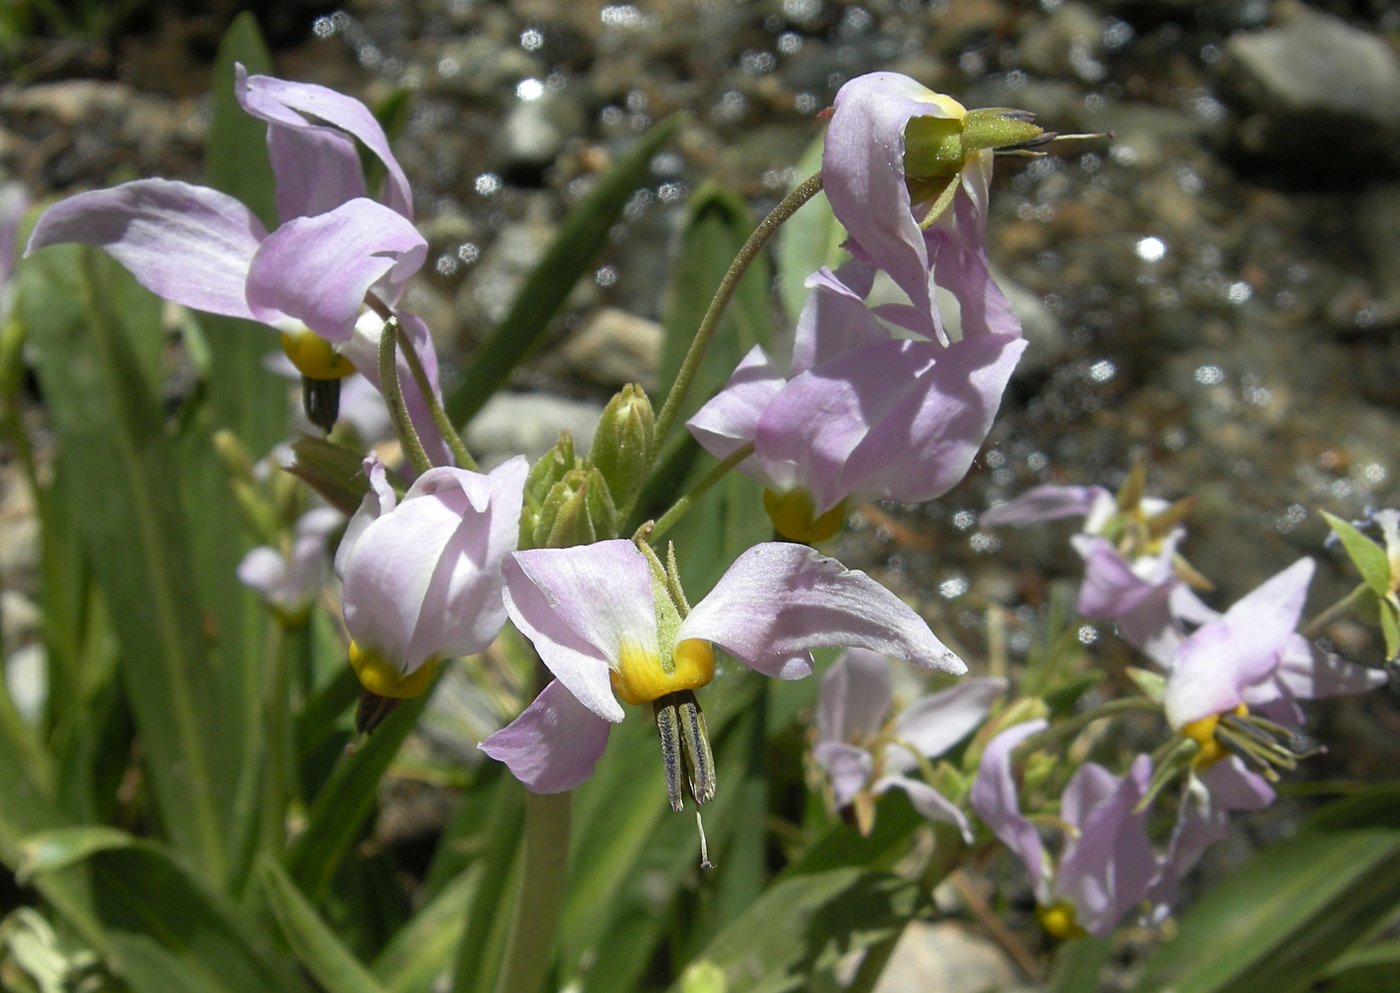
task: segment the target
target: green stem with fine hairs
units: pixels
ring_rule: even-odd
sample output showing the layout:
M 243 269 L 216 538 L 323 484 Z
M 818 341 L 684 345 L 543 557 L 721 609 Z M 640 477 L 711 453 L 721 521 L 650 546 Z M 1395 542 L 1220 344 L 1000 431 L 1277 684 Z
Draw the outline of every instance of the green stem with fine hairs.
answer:
M 716 465 L 689 491 L 678 499 L 664 514 L 648 527 L 645 523 L 638 532 L 638 536 L 650 543 L 657 541 L 679 521 L 696 501 L 731 470 L 754 453 L 754 442 L 748 442 Z
M 399 325 L 397 318 L 390 314 L 381 333 L 378 351 L 380 390 L 388 408 L 393 425 L 410 463 L 418 475 L 434 467 L 425 451 L 405 405 L 398 376 L 396 357 Z
M 817 173 L 792 190 L 758 225 L 743 245 L 724 275 L 702 319 L 665 401 L 656 419 L 652 457 L 647 468 L 648 474 L 654 467 L 656 456 L 676 418 L 707 350 L 716 329 L 744 274 L 763 248 L 784 222 L 822 189 L 822 176 Z M 620 517 L 624 520 L 633 508 L 629 506 L 620 510 Z

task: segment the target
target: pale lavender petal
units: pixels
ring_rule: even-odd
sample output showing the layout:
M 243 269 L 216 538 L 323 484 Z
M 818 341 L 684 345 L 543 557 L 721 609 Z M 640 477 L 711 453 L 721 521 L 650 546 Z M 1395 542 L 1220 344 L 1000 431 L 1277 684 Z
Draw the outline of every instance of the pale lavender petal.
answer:
M 882 416 L 851 453 L 842 476 L 842 488 L 906 502 L 922 502 L 944 494 L 964 478 L 992 423 L 1009 378 L 1027 344 L 1023 338 L 1006 335 L 984 334 L 952 344 L 917 379 L 916 385 Z
M 859 742 L 873 735 L 881 728 L 891 703 L 891 678 L 888 663 L 883 655 L 854 647 L 846 651 L 834 662 L 823 677 L 818 706 L 817 722 L 819 738 L 824 741 Z
M 485 739 L 478 747 L 489 756 L 505 764 L 519 781 L 536 793 L 557 793 L 575 788 L 590 778 L 607 742 L 611 725 L 577 701 L 557 679 L 550 682 L 531 704 L 514 722 Z
M 0 305 L 3 305 L 3 298 L 14 271 L 19 228 L 30 203 L 29 193 L 22 184 L 15 182 L 0 183 Z
M 886 767 L 892 771 L 902 771 L 914 768 L 919 760 L 903 746 L 912 746 L 919 755 L 932 758 L 944 754 L 983 722 L 995 702 L 1008 689 L 1006 680 L 994 677 L 962 679 L 953 687 L 916 701 L 900 713 L 895 725 L 897 740 L 886 753 Z
M 286 560 L 272 547 L 260 546 L 252 549 L 244 556 L 237 567 L 236 574 L 240 582 L 256 592 L 266 601 L 281 606 L 287 605 L 283 595 L 286 588 L 287 566 Z
M 1242 701 L 1244 689 L 1271 676 L 1294 635 L 1313 570 L 1313 560 L 1304 558 L 1265 582 L 1232 606 L 1220 620 L 1202 626 L 1183 643 L 1164 690 L 1164 707 L 1169 724 L 1177 729 L 1192 721 L 1232 709 Z
M 866 784 L 873 770 L 874 762 L 871 753 L 860 747 L 835 741 L 821 741 L 814 748 L 814 758 L 827 774 L 832 786 L 835 805 L 839 808 L 848 805 Z
M 1020 322 L 1009 302 L 991 277 L 982 226 L 974 212 L 975 208 L 970 198 L 960 193 L 953 202 L 957 222 L 955 231 L 939 225 L 925 231 L 931 268 L 930 276 L 936 285 L 951 292 L 960 305 L 960 327 L 963 338 L 987 333 L 1018 336 L 1021 330 Z
M 862 347 L 888 340 L 890 336 L 866 305 L 864 298 L 870 291 L 869 267 L 855 260 L 842 267 L 840 275 L 824 267 L 807 278 L 806 285 L 812 290 L 796 322 L 792 359 L 788 372 L 789 378 Z M 853 276 L 861 285 L 853 287 L 845 280 Z
M 904 129 L 912 116 L 956 117 L 950 101 L 940 104 L 936 95 L 906 76 L 882 72 L 860 76 L 846 83 L 835 96 L 835 108 L 826 134 L 822 170 L 825 193 L 836 216 L 866 258 L 886 271 L 928 321 L 933 321 L 934 305 L 930 291 L 928 259 L 923 234 L 913 214 L 904 171 Z
M 1104 497 L 1111 497 L 1107 490 L 1096 486 L 1063 486 L 1046 484 L 1036 487 L 983 513 L 978 524 L 989 526 L 1038 522 L 1077 516 L 1086 517 L 1097 501 Z
M 141 285 L 164 298 L 198 310 L 234 317 L 254 318 L 245 296 L 245 286 L 253 258 L 267 232 L 248 208 L 228 194 L 180 182 L 149 179 L 73 196 L 46 210 L 33 229 L 25 254 L 50 245 L 74 242 L 101 247 L 130 271 Z
M 393 512 L 380 516 L 360 533 L 344 565 L 344 611 L 347 628 L 358 644 L 401 661 L 407 674 L 432 657 L 453 657 L 481 651 L 493 640 L 504 622 L 502 562 L 515 547 L 524 480 L 528 467 L 523 457 L 514 458 L 487 475 L 446 467 L 425 472 Z
M 745 356 L 723 389 L 696 412 L 686 425 L 699 444 L 717 458 L 724 459 L 755 437 L 758 421 L 773 398 L 786 382 L 767 353 L 756 345 Z M 760 472 L 754 459 L 749 459 L 742 464 L 741 469 L 755 474 Z
M 387 478 L 386 468 L 377 454 L 372 452 L 363 460 L 362 467 L 370 485 L 356 512 L 351 518 L 337 549 L 334 561 L 335 572 L 343 581 L 348 560 L 363 533 L 371 523 L 394 509 L 397 501 L 396 495 Z
M 1092 763 L 1082 766 L 1068 784 L 1062 802 L 1062 816 L 1079 829 L 1077 837 L 1068 842 L 1059 864 L 1054 889 L 1076 907 L 1078 923 L 1095 936 L 1106 937 L 1133 906 L 1144 899 L 1159 869 L 1159 863 L 1145 829 L 1145 813 L 1134 813 L 1134 809 L 1145 794 L 1153 772 L 1150 757 L 1140 754 L 1124 777 L 1118 779 Z
M 971 807 L 1000 840 L 1010 848 L 1024 863 L 1031 878 L 1033 888 L 1039 893 L 1045 876 L 1044 849 L 1036 828 L 1020 811 L 1018 796 L 1019 788 L 1012 773 L 1011 760 L 1014 749 L 1027 738 L 1048 726 L 1045 720 L 1036 720 L 1012 726 L 998 734 L 984 750 L 969 796 Z
M 1146 601 L 1157 595 L 1169 595 L 1169 586 L 1177 582 L 1171 568 L 1171 548 L 1156 556 L 1145 556 L 1131 563 L 1125 560 L 1110 541 L 1096 535 L 1079 534 L 1072 537 L 1071 543 L 1085 562 L 1085 573 L 1079 596 L 1077 609 L 1082 616 L 1095 619 L 1116 620 L 1141 609 Z
M 544 662 L 579 700 L 600 716 L 612 721 L 621 720 L 623 711 L 611 692 L 609 670 L 618 663 L 624 640 L 644 651 L 659 651 L 650 569 L 644 557 L 631 542 L 619 539 L 560 549 L 537 549 L 515 553 L 506 567 L 508 608 L 512 619 L 534 644 Z
M 1334 654 L 1325 652 L 1300 635 L 1296 635 L 1288 641 L 1275 674 L 1278 683 L 1290 697 L 1302 699 L 1313 699 L 1364 693 L 1386 684 L 1390 679 L 1386 672 L 1346 661 Z
M 267 134 L 267 145 L 276 180 L 276 199 L 279 218 L 284 221 L 301 216 L 312 216 L 329 211 L 351 199 L 367 197 L 360 158 L 353 140 L 337 129 L 318 127 L 292 127 L 270 123 Z
M 1248 770 L 1238 758 L 1232 756 L 1189 778 L 1182 796 L 1177 822 L 1158 876 L 1152 885 L 1148 898 L 1157 907 L 1154 916 L 1160 920 L 1174 903 L 1179 882 L 1196 863 L 1206 848 L 1229 835 L 1229 812 L 1236 810 L 1256 810 L 1268 806 L 1274 799 L 1274 791 L 1262 777 Z
M 318 216 L 292 219 L 266 238 L 254 258 L 248 275 L 247 301 L 259 319 L 272 323 L 288 314 L 331 342 L 345 342 L 351 338 L 367 292 L 381 280 L 385 280 L 384 299 L 390 306 L 396 301 L 404 281 L 420 268 L 426 255 L 427 243 L 406 218 L 373 201 L 361 198 Z
M 797 376 L 769 403 L 757 425 L 756 452 L 766 467 L 777 462 L 796 466 L 797 482 L 812 492 L 818 515 L 832 508 L 851 493 L 843 478 L 851 454 L 872 429 L 908 391 L 916 389 L 919 375 L 934 363 L 939 350 L 933 343 L 891 340 L 847 354 Z
M 678 632 L 677 639 L 698 638 L 712 641 L 759 670 L 818 647 L 835 646 L 865 648 L 948 673 L 961 674 L 967 670 L 962 661 L 933 635 L 925 621 L 903 602 L 863 572 L 851 570 L 803 545 L 773 542 L 756 545 L 739 556 L 709 594 L 693 608 Z
M 242 65 L 235 68 L 235 94 L 244 110 L 255 117 L 292 128 L 318 128 L 326 124 L 333 125 L 359 140 L 386 166 L 387 174 L 384 203 L 404 217 L 412 219 L 412 199 L 408 181 L 390 147 L 385 132 L 368 108 L 360 101 L 319 85 L 293 82 L 262 75 L 248 76 Z
M 965 842 L 970 845 L 975 839 L 968 819 L 959 807 L 925 782 L 900 775 L 883 776 L 872 787 L 873 793 L 882 793 L 891 788 L 898 788 L 906 793 L 915 809 L 927 819 L 951 823 L 957 826 Z

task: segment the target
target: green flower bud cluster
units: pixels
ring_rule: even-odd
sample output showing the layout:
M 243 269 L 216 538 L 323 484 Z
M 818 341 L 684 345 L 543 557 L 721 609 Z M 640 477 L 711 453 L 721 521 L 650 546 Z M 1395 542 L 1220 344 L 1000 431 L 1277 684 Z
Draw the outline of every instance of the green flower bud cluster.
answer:
M 623 524 L 618 508 L 629 506 L 641 489 L 654 443 L 654 415 L 649 399 L 639 386 L 628 384 L 612 398 L 602 413 L 588 457 L 578 456 L 571 434 L 562 432 L 556 445 L 533 466 L 526 481 L 519 547 L 567 547 L 617 537 Z

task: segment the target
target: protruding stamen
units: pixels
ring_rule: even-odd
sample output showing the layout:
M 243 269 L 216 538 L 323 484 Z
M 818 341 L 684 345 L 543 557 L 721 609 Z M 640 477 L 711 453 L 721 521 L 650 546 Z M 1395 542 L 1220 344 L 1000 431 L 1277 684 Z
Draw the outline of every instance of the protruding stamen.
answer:
M 677 699 L 676 708 L 680 718 L 682 750 L 686 762 L 690 792 L 698 807 L 713 799 L 716 789 L 716 777 L 713 758 L 703 714 L 693 692 L 685 691 L 675 695 Z
M 338 419 L 341 389 L 341 379 L 318 379 L 303 375 L 301 379 L 303 408 L 308 420 L 323 431 L 329 434 Z
M 653 701 L 653 709 L 659 735 L 669 802 L 673 811 L 679 812 L 683 809 L 682 784 L 682 749 L 680 733 L 680 723 L 675 702 L 675 695 L 669 695 Z
M 362 692 L 356 711 L 355 724 L 357 732 L 369 735 L 397 707 L 401 700 L 397 698 L 380 696 L 366 690 Z

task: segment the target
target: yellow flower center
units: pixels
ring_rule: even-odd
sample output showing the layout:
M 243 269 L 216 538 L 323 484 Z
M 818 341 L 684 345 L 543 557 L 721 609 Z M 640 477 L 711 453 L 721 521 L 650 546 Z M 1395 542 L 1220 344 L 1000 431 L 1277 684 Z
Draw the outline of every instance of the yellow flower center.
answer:
M 672 671 L 667 671 L 657 653 L 630 641 L 623 641 L 617 668 L 609 673 L 613 689 L 626 704 L 635 705 L 649 703 L 671 693 L 703 687 L 713 679 L 715 665 L 714 650 L 708 641 L 687 639 L 674 646 Z
M 780 535 L 791 540 L 811 544 L 827 540 L 840 531 L 844 521 L 845 505 L 843 501 L 821 515 L 815 515 L 815 503 L 811 493 L 805 489 L 789 490 L 781 494 L 765 489 L 763 495 L 764 507 L 774 527 Z
M 344 356 L 337 352 L 332 344 L 308 329 L 304 328 L 297 332 L 285 332 L 280 335 L 283 351 L 296 368 L 307 378 L 322 380 L 336 380 L 345 378 L 356 371 L 352 363 Z
M 1074 907 L 1066 901 L 1059 901 L 1047 906 L 1037 906 L 1036 915 L 1044 931 L 1052 937 L 1062 940 L 1084 937 L 1087 933 L 1077 922 Z
M 429 686 L 437 661 L 436 657 L 431 657 L 411 673 L 403 674 L 399 664 L 391 662 L 376 651 L 363 648 L 352 640 L 349 649 L 349 662 L 365 690 L 377 696 L 398 699 L 412 698 L 421 694 Z
M 1216 736 L 1216 730 L 1222 715 L 1211 715 L 1183 725 L 1180 730 L 1181 734 L 1196 741 L 1200 748 L 1192 763 L 1195 768 L 1201 769 L 1209 768 L 1229 755 L 1229 751 L 1220 743 Z M 1237 716 L 1245 716 L 1248 712 L 1247 706 L 1241 702 L 1232 712 Z

